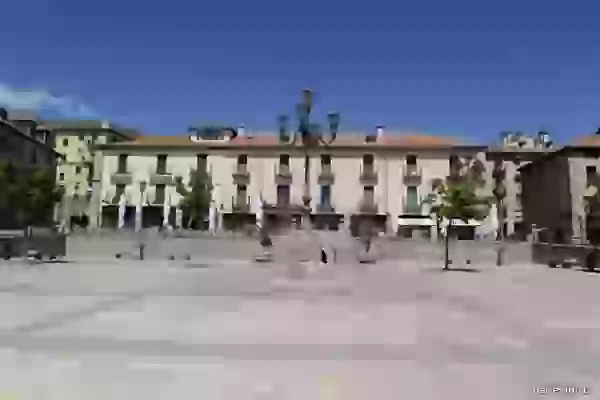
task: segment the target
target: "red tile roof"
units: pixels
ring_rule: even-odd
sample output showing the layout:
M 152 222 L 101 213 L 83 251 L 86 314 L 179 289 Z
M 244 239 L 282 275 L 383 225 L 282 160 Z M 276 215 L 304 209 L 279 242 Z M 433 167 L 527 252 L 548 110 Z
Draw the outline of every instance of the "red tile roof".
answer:
M 233 147 L 258 147 L 271 146 L 276 147 L 285 146 L 285 143 L 281 143 L 277 135 L 262 133 L 249 136 L 239 136 L 229 141 L 207 140 L 192 141 L 190 134 L 170 136 L 149 136 L 151 135 L 138 136 L 134 141 L 128 142 L 121 142 L 109 146 L 154 146 L 158 147 L 165 146 L 174 147 L 185 146 L 205 146 L 210 147 L 214 146 Z M 444 136 L 437 136 L 422 134 L 386 134 L 381 137 L 375 142 L 366 142 L 365 135 L 351 134 L 337 135 L 337 139 L 329 146 L 334 147 L 354 147 L 375 146 L 379 147 L 383 146 L 400 147 L 449 147 L 464 144 L 450 137 Z M 301 139 L 297 138 L 295 145 L 302 145 Z

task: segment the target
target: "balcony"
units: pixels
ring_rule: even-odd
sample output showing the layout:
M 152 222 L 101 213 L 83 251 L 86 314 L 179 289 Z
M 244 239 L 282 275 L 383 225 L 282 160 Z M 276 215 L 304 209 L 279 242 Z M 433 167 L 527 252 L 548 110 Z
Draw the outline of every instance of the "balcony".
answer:
M 170 185 L 174 185 L 175 181 L 173 176 L 172 174 L 165 171 L 159 171 L 152 173 L 150 176 L 150 184 L 153 185 L 164 185 L 168 186 Z
M 361 166 L 360 175 L 360 180 L 363 185 L 376 185 L 378 182 L 378 175 L 373 164 L 366 164 Z
M 366 200 L 362 200 L 359 204 L 359 211 L 360 213 L 373 214 L 377 214 L 378 212 L 378 206 L 373 200 L 369 199 L 370 200 L 364 199 Z
M 280 164 L 275 166 L 274 172 L 276 185 L 291 185 L 292 181 L 292 173 L 289 165 Z
M 235 213 L 249 213 L 250 211 L 250 200 L 249 196 L 243 195 L 232 196 L 232 211 Z
M 131 172 L 124 170 L 126 171 L 119 171 L 112 174 L 111 179 L 111 184 L 114 185 L 132 185 L 133 179 L 132 181 L 132 176 Z
M 419 186 L 422 182 L 422 168 L 420 168 L 415 165 L 406 164 L 403 170 L 403 174 L 404 184 L 408 186 Z
M 334 174 L 332 170 L 331 165 L 321 165 L 321 169 L 318 178 L 318 184 L 321 185 L 330 185 L 334 183 L 335 179 Z
M 248 169 L 248 165 L 246 164 L 237 164 L 232 174 L 233 179 L 233 183 L 236 185 L 249 185 L 250 181 L 250 173 Z

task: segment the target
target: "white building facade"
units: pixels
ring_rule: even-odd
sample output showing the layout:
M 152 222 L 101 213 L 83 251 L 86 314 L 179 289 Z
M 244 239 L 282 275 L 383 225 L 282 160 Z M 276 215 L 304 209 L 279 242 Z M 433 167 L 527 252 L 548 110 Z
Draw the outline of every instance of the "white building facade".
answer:
M 309 184 L 312 212 L 316 215 L 336 215 L 346 221 L 353 215 L 378 215 L 382 231 L 410 236 L 415 229 L 431 235 L 433 222 L 423 201 L 432 191 L 436 181 L 444 181 L 450 172 L 449 156 L 479 158 L 485 161 L 485 146 L 460 145 L 444 137 L 417 135 L 387 135 L 380 130 L 377 135 L 339 135 L 337 140 L 330 145 L 307 149 L 299 142 L 292 145 L 281 142 L 277 135 L 247 135 L 234 137 L 225 132 L 217 138 L 203 138 L 196 136 L 142 136 L 133 141 L 100 145 L 96 150 L 94 173 L 94 190 L 91 208 L 91 227 L 106 226 L 104 215 L 107 207 L 115 207 L 123 193 L 128 206 L 132 207 L 142 200 L 145 207 L 163 207 L 164 203 L 174 206 L 181 200 L 176 188 L 177 180 L 189 185 L 190 171 L 197 169 L 207 170 L 212 180 L 214 202 L 224 215 L 239 212 L 257 215 L 260 200 L 281 206 L 301 204 L 305 185 L 305 155 L 309 155 Z

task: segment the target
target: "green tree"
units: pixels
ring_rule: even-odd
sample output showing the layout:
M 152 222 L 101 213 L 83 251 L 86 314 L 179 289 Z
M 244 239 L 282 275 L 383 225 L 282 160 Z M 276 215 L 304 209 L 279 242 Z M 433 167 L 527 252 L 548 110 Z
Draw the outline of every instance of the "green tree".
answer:
M 47 224 L 52 222 L 53 214 L 56 204 L 60 202 L 64 194 L 63 188 L 56 185 L 56 174 L 54 169 L 41 167 L 33 169 L 28 172 L 24 184 L 23 191 L 25 195 L 23 207 L 26 218 L 26 222 L 31 225 L 38 224 Z
M 446 181 L 437 188 L 425 201 L 431 205 L 431 210 L 436 216 L 438 220 L 444 219 L 448 221 L 445 237 L 444 262 L 444 269 L 448 270 L 450 265 L 449 254 L 449 239 L 452 233 L 452 221 L 457 219 L 466 222 L 470 220 L 482 220 L 487 217 L 491 202 L 490 197 L 484 194 L 485 181 L 484 177 L 485 167 L 481 160 L 467 158 L 466 160 L 455 160 L 450 176 Z
M 211 202 L 211 193 L 213 188 L 210 176 L 206 171 L 190 170 L 189 189 L 184 185 L 181 177 L 177 177 L 176 187 L 177 191 L 182 197 L 181 205 L 190 217 L 188 223 L 188 229 L 196 222 L 202 221 L 204 217 L 207 213 Z
M 4 214 L 8 218 L 7 212 L 10 212 L 15 222 L 20 223 L 23 216 L 22 211 L 20 208 L 23 203 L 23 194 L 19 178 L 17 174 L 17 169 L 13 164 L 3 161 L 0 164 L 0 191 L 0 209 L 6 210 Z
M 15 215 L 17 222 L 24 222 L 29 225 L 51 223 L 54 209 L 57 203 L 61 201 L 64 190 L 56 185 L 55 172 L 52 168 L 22 168 L 3 161 L 0 165 L 0 185 L 3 189 L 0 194 L 0 207 L 11 210 Z

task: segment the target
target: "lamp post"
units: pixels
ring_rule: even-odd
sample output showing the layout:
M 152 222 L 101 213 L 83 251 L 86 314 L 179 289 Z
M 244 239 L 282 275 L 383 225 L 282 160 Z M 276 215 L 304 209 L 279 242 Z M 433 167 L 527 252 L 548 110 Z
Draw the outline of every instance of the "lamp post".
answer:
M 288 117 L 284 115 L 279 116 L 279 131 L 281 139 L 288 139 L 291 146 L 299 146 L 297 139 L 300 136 L 302 148 L 304 152 L 304 177 L 302 203 L 303 209 L 303 227 L 308 228 L 310 224 L 311 203 L 312 199 L 310 188 L 310 159 L 312 151 L 321 146 L 328 146 L 336 140 L 340 122 L 340 114 L 336 112 L 328 113 L 328 123 L 329 137 L 325 137 L 319 124 L 312 123 L 310 118 L 313 104 L 313 90 L 306 88 L 302 90 L 301 102 L 297 106 L 297 110 L 298 126 L 297 131 L 288 136 L 288 129 L 287 125 Z

